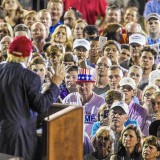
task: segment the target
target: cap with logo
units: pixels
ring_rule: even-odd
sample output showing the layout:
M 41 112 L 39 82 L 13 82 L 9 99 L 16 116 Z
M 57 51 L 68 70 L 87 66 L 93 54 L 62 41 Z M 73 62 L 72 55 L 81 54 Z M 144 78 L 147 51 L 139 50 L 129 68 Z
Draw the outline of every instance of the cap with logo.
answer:
M 136 33 L 137 34 L 131 34 L 133 35 L 129 36 L 129 44 L 130 44 L 136 43 L 142 45 L 146 45 L 146 37 L 144 35 Z
M 73 43 L 73 49 L 74 49 L 81 46 L 82 47 L 84 47 L 88 52 L 90 49 L 90 42 L 85 39 L 76 39 Z
M 133 89 L 134 90 L 137 88 L 136 85 L 135 81 L 131 78 L 129 77 L 125 77 L 121 79 L 119 83 L 120 87 L 127 85 L 131 86 Z
M 116 107 L 121 107 L 128 116 L 129 112 L 129 107 L 128 106 L 125 102 L 121 101 L 116 101 L 118 102 L 114 102 L 111 107 L 110 110 Z

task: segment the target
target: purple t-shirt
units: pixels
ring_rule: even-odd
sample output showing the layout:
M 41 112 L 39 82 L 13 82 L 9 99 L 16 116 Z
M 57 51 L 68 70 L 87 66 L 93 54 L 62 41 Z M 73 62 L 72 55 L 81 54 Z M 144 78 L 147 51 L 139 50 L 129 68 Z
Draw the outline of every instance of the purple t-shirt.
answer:
M 143 128 L 144 130 L 146 120 L 148 116 L 147 110 L 138 104 L 133 102 L 133 99 L 129 105 L 129 115 L 128 113 L 129 118 L 133 119 L 137 121 L 141 129 L 141 130 L 143 134 Z
M 98 111 L 99 107 L 105 103 L 105 100 L 101 97 L 94 93 L 93 94 L 93 95 L 91 99 L 84 105 L 84 122 L 85 130 L 89 136 L 91 134 L 92 126 L 95 121 L 97 121 L 98 117 Z M 81 95 L 77 92 L 73 93 L 71 93 L 68 95 L 63 99 L 63 103 L 69 103 L 67 104 L 82 106 L 81 97 L 80 99 Z

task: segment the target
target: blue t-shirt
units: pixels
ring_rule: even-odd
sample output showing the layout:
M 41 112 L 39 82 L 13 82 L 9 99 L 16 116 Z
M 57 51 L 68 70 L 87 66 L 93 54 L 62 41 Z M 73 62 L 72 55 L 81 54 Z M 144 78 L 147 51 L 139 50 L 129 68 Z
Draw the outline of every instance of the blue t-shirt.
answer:
M 51 26 L 49 29 L 50 34 L 54 34 L 53 33 L 56 28 L 57 27 L 62 24 L 64 24 L 62 22 L 58 22 L 57 24 Z

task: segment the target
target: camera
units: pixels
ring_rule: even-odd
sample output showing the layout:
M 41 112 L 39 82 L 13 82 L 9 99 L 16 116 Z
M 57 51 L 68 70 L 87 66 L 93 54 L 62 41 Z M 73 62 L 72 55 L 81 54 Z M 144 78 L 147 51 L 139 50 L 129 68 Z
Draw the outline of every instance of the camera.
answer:
M 104 113 L 103 118 L 107 118 L 108 116 L 109 110 L 104 110 Z

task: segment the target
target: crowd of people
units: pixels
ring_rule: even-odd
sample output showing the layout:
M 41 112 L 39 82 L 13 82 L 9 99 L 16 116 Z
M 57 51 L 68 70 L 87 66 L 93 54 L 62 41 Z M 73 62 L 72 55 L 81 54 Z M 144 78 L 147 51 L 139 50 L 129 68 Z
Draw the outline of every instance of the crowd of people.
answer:
M 106 0 L 49 0 L 46 7 L 38 11 L 24 9 L 18 0 L 2 0 L 0 10 L 0 153 L 4 153 L 21 157 L 25 160 L 36 160 L 37 131 L 37 118 L 39 114 L 45 112 L 54 103 L 60 103 L 84 107 L 84 160 L 160 160 L 160 0 L 146 0 L 142 6 L 141 2 L 137 0 L 116 1 Z

